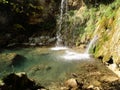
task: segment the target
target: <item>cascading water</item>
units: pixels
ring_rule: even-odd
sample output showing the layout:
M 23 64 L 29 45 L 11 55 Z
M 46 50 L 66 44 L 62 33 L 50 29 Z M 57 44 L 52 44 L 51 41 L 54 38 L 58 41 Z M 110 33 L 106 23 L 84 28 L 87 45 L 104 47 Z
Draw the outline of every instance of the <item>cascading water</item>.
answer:
M 56 36 L 57 40 L 56 43 L 56 47 L 52 48 L 52 50 L 64 50 L 68 48 L 66 47 L 64 47 L 63 44 L 61 32 L 62 30 L 63 18 L 64 12 L 66 16 L 67 14 L 68 8 L 67 4 L 67 0 L 61 0 L 60 13 L 59 25 L 58 30 Z
M 89 51 L 91 47 L 95 44 L 96 40 L 98 40 L 98 36 L 96 35 L 95 35 L 88 45 L 88 46 L 85 51 L 85 53 L 78 53 L 70 51 L 67 50 L 65 55 L 63 57 L 64 59 L 69 60 L 83 60 L 90 59 L 90 56 Z
M 99 36 L 95 35 L 88 45 L 86 49 L 85 53 L 89 53 L 89 51 L 92 46 L 96 41 L 97 39 L 98 41 L 98 37 Z
M 60 13 L 59 26 L 56 37 L 57 37 L 56 47 L 57 46 L 63 46 L 62 41 L 63 43 L 62 38 L 61 32 L 62 30 L 63 18 L 64 12 L 66 17 L 68 9 L 67 2 L 67 0 L 62 0 L 61 2 Z
M 52 48 L 52 50 L 65 50 L 65 53 L 62 57 L 67 60 L 74 60 L 89 59 L 90 58 L 89 51 L 89 50 L 91 47 L 95 42 L 98 38 L 97 36 L 94 37 L 89 44 L 85 52 L 86 53 L 77 53 L 73 51 L 69 51 L 71 50 L 69 49 L 65 47 L 64 47 L 62 43 L 63 43 L 62 38 L 61 32 L 62 30 L 63 18 L 67 19 L 66 18 L 62 16 L 67 16 L 68 9 L 67 0 L 61 0 L 60 15 L 59 23 L 59 27 L 56 35 L 57 38 L 56 47 Z
M 62 39 L 61 38 L 61 32 L 62 26 L 63 16 L 64 4 L 65 0 L 63 0 L 61 1 L 60 14 L 59 27 L 57 34 L 57 39 L 56 46 L 61 46 Z

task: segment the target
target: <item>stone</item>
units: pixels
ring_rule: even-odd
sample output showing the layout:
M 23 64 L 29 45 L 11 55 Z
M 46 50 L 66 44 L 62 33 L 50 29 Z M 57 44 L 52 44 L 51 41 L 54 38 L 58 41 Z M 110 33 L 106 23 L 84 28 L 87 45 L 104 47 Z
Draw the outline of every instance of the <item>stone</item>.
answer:
M 53 68 L 50 66 L 46 66 L 48 65 L 39 64 L 41 65 L 34 65 L 32 68 L 31 67 L 29 72 L 32 74 L 35 74 L 36 72 L 47 71 L 51 70 Z
M 93 80 L 92 82 L 94 86 L 100 86 L 101 84 L 102 83 L 97 80 Z
M 112 82 L 119 80 L 120 79 L 116 76 L 117 77 L 113 76 L 103 76 L 102 78 L 101 76 L 101 81 Z
M 94 87 L 95 86 L 92 85 L 88 86 L 88 89 L 93 89 Z
M 78 88 L 78 84 L 76 79 L 72 78 L 70 79 L 65 82 L 65 86 L 69 88 L 70 89 L 77 89 Z
M 22 75 L 26 75 L 26 73 L 25 72 L 21 72 L 19 73 L 15 73 L 17 76 L 22 77 Z
M 47 90 L 42 86 L 38 85 L 32 80 L 28 78 L 26 74 L 22 72 L 23 73 L 19 72 L 21 73 L 12 73 L 5 77 L 4 77 L 2 81 L 4 84 L 0 85 L 0 90 Z
M 44 45 L 42 46 L 46 45 L 50 45 L 48 44 L 55 42 L 56 38 L 55 37 L 45 36 L 42 36 L 38 37 L 30 37 L 29 40 L 30 46 L 38 46 L 36 45 L 40 46 Z
M 18 54 L 14 53 L 2 53 L 4 54 L 0 54 L 1 59 L 0 57 L 0 63 L 1 65 L 4 64 L 4 66 L 14 66 L 21 65 L 21 64 L 25 59 L 26 58 Z

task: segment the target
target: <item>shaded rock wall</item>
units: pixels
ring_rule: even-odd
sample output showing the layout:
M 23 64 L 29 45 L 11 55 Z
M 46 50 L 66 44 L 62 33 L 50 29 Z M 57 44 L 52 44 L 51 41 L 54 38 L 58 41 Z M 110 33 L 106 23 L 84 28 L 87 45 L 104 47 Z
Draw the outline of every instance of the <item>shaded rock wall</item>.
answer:
M 56 21 L 57 15 L 59 12 L 59 10 L 60 0 L 34 0 L 36 1 L 28 0 L 30 1 L 22 0 L 23 1 L 15 0 L 7 0 L 3 1 L 0 1 L 0 36 L 0 47 L 2 47 L 6 46 L 11 43 L 19 43 L 28 42 L 28 38 L 30 37 L 41 36 L 41 35 L 45 36 L 47 35 L 51 37 L 54 37 L 56 32 L 55 27 L 56 29 Z
M 32 80 L 30 80 L 24 72 L 20 72 L 22 73 L 14 73 L 10 74 L 7 76 L 3 78 L 2 83 L 2 85 L 0 82 L 0 89 L 3 90 L 41 90 L 42 89 L 47 90 L 42 86 L 38 85 Z

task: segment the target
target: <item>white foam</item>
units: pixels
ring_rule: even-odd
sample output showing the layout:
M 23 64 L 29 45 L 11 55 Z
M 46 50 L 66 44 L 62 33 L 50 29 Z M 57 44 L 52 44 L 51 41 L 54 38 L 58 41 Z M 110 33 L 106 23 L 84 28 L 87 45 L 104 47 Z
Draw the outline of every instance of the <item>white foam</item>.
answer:
M 65 47 L 56 47 L 58 46 L 51 48 L 51 50 L 54 50 L 58 51 L 61 50 L 65 50 L 69 48 Z
M 90 55 L 86 53 L 79 53 L 68 51 L 66 51 L 66 54 L 62 56 L 65 60 L 79 60 L 90 59 Z

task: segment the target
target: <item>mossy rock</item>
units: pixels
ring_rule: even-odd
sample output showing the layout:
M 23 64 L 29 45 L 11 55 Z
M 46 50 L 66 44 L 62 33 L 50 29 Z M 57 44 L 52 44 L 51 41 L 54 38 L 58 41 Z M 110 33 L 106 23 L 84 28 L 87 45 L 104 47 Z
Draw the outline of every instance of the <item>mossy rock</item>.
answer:
M 25 59 L 26 58 L 18 54 L 14 53 L 2 53 L 4 54 L 0 54 L 0 58 L 1 56 L 0 60 L 0 64 L 7 67 L 9 66 L 13 66 L 11 65 L 16 66 L 23 64 L 22 63 Z

